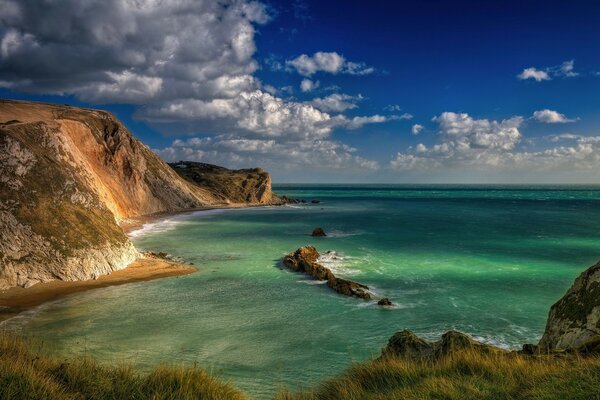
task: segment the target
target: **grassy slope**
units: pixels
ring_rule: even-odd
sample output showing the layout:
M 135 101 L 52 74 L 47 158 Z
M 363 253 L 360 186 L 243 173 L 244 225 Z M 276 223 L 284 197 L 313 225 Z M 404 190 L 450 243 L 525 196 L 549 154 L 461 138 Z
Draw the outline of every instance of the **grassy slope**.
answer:
M 33 400 L 52 399 L 174 399 L 233 399 L 246 399 L 245 395 L 231 386 L 216 379 L 208 374 L 203 369 L 166 366 L 160 366 L 149 373 L 142 374 L 134 370 L 130 365 L 104 366 L 89 358 L 68 361 L 45 356 L 34 343 L 0 333 L 0 399 L 29 399 Z
M 279 400 L 336 399 L 401 399 L 405 400 L 454 399 L 576 399 L 587 400 L 600 399 L 600 358 L 596 356 L 527 356 L 515 354 L 484 354 L 472 351 L 465 351 L 434 361 L 414 361 L 397 358 L 388 358 L 355 365 L 342 375 L 326 382 L 310 392 L 294 393 L 282 391 L 275 397 Z M 40 345 L 5 334 L 0 334 L 0 399 L 246 399 L 245 395 L 228 384 L 221 382 L 200 369 L 189 367 L 160 366 L 148 373 L 141 373 L 129 365 L 106 366 L 89 358 L 66 360 L 45 356 Z
M 562 356 L 526 356 L 514 354 L 483 354 L 471 351 L 454 354 L 436 361 L 423 361 L 419 362 L 396 358 L 377 360 L 353 366 L 341 376 L 326 382 L 313 391 L 300 393 L 280 392 L 277 400 L 339 399 L 417 400 L 442 399 L 455 400 L 478 399 L 534 399 L 538 400 L 575 399 L 587 400 L 600 399 L 600 357 Z

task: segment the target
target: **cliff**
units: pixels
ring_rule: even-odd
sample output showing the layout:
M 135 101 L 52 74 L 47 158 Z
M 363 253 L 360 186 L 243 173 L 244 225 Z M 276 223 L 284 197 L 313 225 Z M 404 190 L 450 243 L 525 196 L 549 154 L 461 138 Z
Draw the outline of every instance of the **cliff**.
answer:
M 220 200 L 227 203 L 269 204 L 280 201 L 273 194 L 271 188 L 271 179 L 268 173 L 259 168 L 249 169 L 232 170 L 222 167 L 209 164 L 195 162 L 184 161 L 170 164 L 179 175 L 188 181 L 207 189 L 214 196 Z
M 544 334 L 539 344 L 542 348 L 557 349 L 576 349 L 598 337 L 600 333 L 600 261 L 581 274 L 563 297 L 551 307 Z
M 206 188 L 182 178 L 172 168 L 132 135 L 112 114 L 102 111 L 50 104 L 0 100 L 0 289 L 17 285 L 26 287 L 36 283 L 52 280 L 80 280 L 93 278 L 125 267 L 139 255 L 118 224 L 122 219 L 160 212 L 168 212 L 217 205 L 224 205 L 251 197 L 252 189 L 239 187 L 218 188 L 218 176 L 213 181 L 213 185 Z M 268 203 L 271 195 L 269 174 L 263 173 L 266 177 L 254 197 Z M 228 187 L 232 181 L 228 180 L 223 184 Z

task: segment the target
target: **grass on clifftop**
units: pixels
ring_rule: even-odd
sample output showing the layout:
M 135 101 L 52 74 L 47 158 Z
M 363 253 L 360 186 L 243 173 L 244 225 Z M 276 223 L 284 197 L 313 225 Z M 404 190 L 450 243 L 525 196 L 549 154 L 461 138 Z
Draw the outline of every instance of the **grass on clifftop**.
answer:
M 107 366 L 99 363 L 90 358 L 83 358 L 75 360 L 66 360 L 45 356 L 34 342 L 27 341 L 0 332 L 0 399 L 62 400 L 97 399 L 170 399 L 175 400 L 198 399 L 241 400 L 247 397 L 231 385 L 221 382 L 201 369 L 169 366 L 160 366 L 148 373 L 140 373 L 129 365 Z
M 404 359 L 394 358 L 373 361 L 353 366 L 340 377 L 327 381 L 313 391 L 300 393 L 280 392 L 276 400 L 323 400 L 327 399 L 362 400 L 433 400 L 502 399 L 571 400 L 589 400 L 600 399 L 600 358 L 596 357 L 527 356 L 512 354 L 483 354 L 473 351 L 466 351 L 435 361 L 412 361 Z
M 276 396 L 276 400 L 361 400 L 365 399 L 390 400 L 464 400 L 473 399 L 600 400 L 600 358 L 596 356 L 527 356 L 512 354 L 483 354 L 473 351 L 463 351 L 435 361 L 414 361 L 397 358 L 388 358 L 355 365 L 343 374 L 322 384 L 310 392 L 295 393 L 283 391 Z M 198 368 L 161 366 L 148 373 L 141 373 L 128 364 L 112 366 L 99 363 L 90 358 L 67 360 L 44 355 L 43 349 L 33 341 L 25 340 L 0 332 L 0 399 L 170 399 L 174 400 L 199 399 L 246 399 L 245 395 L 230 385 L 220 381 Z

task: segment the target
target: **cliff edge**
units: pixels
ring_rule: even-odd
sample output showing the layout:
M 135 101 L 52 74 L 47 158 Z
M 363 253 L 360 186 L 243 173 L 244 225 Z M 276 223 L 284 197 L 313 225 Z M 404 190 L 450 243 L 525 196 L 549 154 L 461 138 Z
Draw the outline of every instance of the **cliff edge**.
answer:
M 544 334 L 539 344 L 541 348 L 556 349 L 576 349 L 595 339 L 600 336 L 600 261 L 583 272 L 576 280 L 571 287 L 563 297 L 551 307 Z
M 0 100 L 0 289 L 18 285 L 24 287 L 51 280 L 86 280 L 123 268 L 139 255 L 118 224 L 122 219 L 161 212 L 170 212 L 239 202 L 240 197 L 229 198 L 228 193 L 241 192 L 246 199 L 250 194 L 246 188 L 229 188 L 220 192 L 215 190 L 217 178 L 213 187 L 204 187 L 183 178 L 134 136 L 109 112 L 53 104 Z M 254 195 L 262 203 L 270 202 L 270 177 Z

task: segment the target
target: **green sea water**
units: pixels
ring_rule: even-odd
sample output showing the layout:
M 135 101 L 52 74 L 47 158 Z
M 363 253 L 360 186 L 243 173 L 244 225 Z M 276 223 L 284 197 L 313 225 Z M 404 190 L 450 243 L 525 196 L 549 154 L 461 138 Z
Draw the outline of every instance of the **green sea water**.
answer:
M 106 288 L 74 295 L 40 307 L 8 321 L 3 325 L 45 339 L 60 355 L 91 354 L 102 360 L 128 360 L 146 368 L 162 362 L 197 364 L 242 388 L 255 398 L 268 398 L 281 386 L 297 389 L 317 384 L 357 362 L 376 356 L 393 333 L 406 328 L 432 340 L 451 328 L 464 331 L 484 341 L 511 349 L 540 339 L 550 305 L 561 296 L 580 272 L 600 259 L 600 187 L 580 186 L 535 187 L 517 186 L 283 185 L 274 188 L 279 194 L 322 202 L 276 207 L 200 212 L 173 217 L 148 225 L 131 236 L 138 249 L 164 251 L 194 263 L 199 271 L 193 275 Z M 396 306 L 387 310 L 365 301 L 336 294 L 324 285 L 280 267 L 280 259 L 287 253 L 310 243 L 323 252 L 331 249 L 338 255 L 322 261 L 338 275 L 369 285 L 376 295 L 388 297 Z M 329 235 L 324 238 L 311 238 L 310 231 L 320 225 Z

